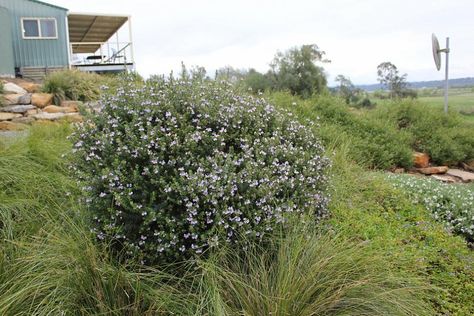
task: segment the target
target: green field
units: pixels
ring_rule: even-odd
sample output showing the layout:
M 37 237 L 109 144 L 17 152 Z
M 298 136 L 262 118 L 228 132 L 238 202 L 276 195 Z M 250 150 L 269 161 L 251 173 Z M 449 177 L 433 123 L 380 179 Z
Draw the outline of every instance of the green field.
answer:
M 449 109 L 461 113 L 468 121 L 474 122 L 474 87 L 466 87 L 464 88 L 452 88 L 449 90 L 448 101 L 448 105 Z M 444 108 L 444 89 L 419 89 L 417 99 L 420 103 L 432 106 L 440 109 Z M 383 105 L 390 102 L 388 99 L 371 98 L 370 99 L 378 105 Z
M 449 90 L 448 101 L 448 106 L 452 109 L 459 111 L 468 112 L 474 113 L 474 91 L 470 88 L 454 88 Z M 423 103 L 432 105 L 437 107 L 444 108 L 444 98 L 442 90 L 436 90 L 434 95 L 427 96 L 422 93 L 419 94 L 419 100 Z

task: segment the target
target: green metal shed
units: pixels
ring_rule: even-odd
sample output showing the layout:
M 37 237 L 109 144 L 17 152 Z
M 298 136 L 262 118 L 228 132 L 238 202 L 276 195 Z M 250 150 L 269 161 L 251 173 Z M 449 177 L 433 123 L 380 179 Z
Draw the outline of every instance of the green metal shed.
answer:
M 67 20 L 67 9 L 39 1 L 35 0 L 0 0 L 0 29 L 8 32 L 0 32 L 0 51 L 2 58 L 0 58 L 0 74 L 9 75 L 21 74 L 26 71 L 33 69 L 42 69 L 46 74 L 48 69 L 63 68 L 69 66 L 69 50 Z

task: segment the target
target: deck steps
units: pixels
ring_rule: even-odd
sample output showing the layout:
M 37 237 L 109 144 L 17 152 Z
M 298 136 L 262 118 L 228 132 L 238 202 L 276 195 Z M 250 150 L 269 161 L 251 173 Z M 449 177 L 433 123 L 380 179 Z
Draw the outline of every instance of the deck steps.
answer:
M 20 68 L 20 75 L 24 78 L 30 79 L 36 81 L 42 81 L 46 75 L 50 73 L 55 72 L 66 69 L 66 67 L 59 66 L 57 67 L 24 67 Z

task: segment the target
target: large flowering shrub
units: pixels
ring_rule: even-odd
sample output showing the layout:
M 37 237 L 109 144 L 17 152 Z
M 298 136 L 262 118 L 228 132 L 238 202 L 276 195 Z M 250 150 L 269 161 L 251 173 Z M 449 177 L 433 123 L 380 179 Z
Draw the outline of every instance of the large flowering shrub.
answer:
M 432 214 L 434 218 L 445 223 L 453 232 L 463 235 L 469 242 L 474 242 L 474 189 L 465 184 L 446 184 L 430 178 L 418 178 L 413 176 L 403 175 L 395 175 L 389 174 L 388 179 L 395 187 L 400 188 L 406 192 L 414 203 L 421 204 L 425 206 Z
M 138 89 L 134 86 L 120 88 L 114 96 L 106 96 L 101 102 L 104 107 L 101 115 L 82 125 L 76 133 L 74 149 L 76 158 L 75 170 L 87 193 L 87 203 L 94 217 L 94 229 L 99 239 L 111 240 L 112 244 L 132 254 L 142 254 L 148 263 L 163 262 L 185 258 L 222 243 L 235 242 L 239 236 L 245 236 L 247 240 L 260 240 L 279 223 L 285 222 L 285 215 L 312 212 L 317 219 L 326 214 L 327 197 L 324 193 L 328 160 L 323 157 L 323 148 L 318 140 L 309 129 L 292 120 L 290 116 L 277 111 L 263 99 L 237 95 L 226 85 L 212 82 L 193 82 L 189 80 L 157 80 L 147 82 L 145 87 Z

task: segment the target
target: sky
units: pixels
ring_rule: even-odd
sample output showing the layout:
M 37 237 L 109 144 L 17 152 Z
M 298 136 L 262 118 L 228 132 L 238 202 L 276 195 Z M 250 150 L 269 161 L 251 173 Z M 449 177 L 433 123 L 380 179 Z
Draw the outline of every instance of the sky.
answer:
M 396 65 L 400 72 L 408 74 L 407 81 L 444 80 L 444 53 L 441 71 L 437 71 L 434 64 L 431 47 L 431 34 L 435 33 L 439 40 L 441 48 L 445 47 L 446 37 L 450 37 L 449 78 L 474 77 L 474 0 L 334 0 L 330 1 L 314 0 L 261 1 L 257 0 L 154 0 L 42 0 L 68 9 L 72 12 L 85 12 L 111 14 L 131 15 L 135 59 L 137 71 L 145 77 L 154 74 L 168 74 L 172 71 L 179 71 L 182 61 L 189 67 L 195 65 L 205 67 L 209 74 L 213 75 L 216 69 L 226 66 L 237 68 L 252 68 L 265 73 L 276 52 L 305 44 L 317 44 L 331 62 L 323 65 L 330 85 L 334 85 L 334 78 L 340 74 L 350 78 L 354 84 L 368 84 L 377 82 L 377 65 L 388 60 Z

